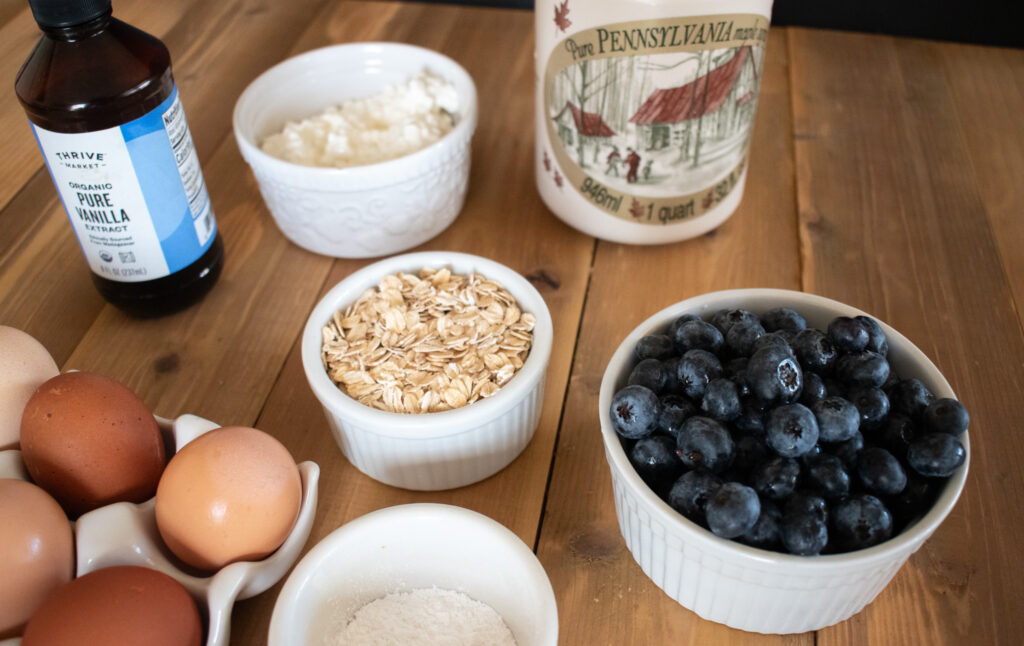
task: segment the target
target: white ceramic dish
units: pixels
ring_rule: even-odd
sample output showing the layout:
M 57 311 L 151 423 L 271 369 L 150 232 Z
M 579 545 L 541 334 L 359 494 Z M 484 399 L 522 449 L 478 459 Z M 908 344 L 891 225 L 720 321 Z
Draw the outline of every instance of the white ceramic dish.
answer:
M 472 511 L 448 505 L 424 503 L 384 508 L 353 520 L 327 536 L 304 556 L 287 580 L 273 609 L 268 646 L 320 646 L 330 643 L 325 638 L 347 623 L 355 611 L 373 600 L 395 592 L 435 587 L 461 592 L 492 607 L 504 620 L 520 646 L 556 646 L 559 624 L 554 594 L 544 569 L 532 551 L 517 536 L 496 521 Z
M 446 56 L 427 49 L 399 43 L 358 43 L 330 46 L 301 54 L 267 70 L 247 87 L 236 104 L 233 117 L 234 130 L 241 153 L 252 169 L 268 208 L 281 231 L 296 244 L 323 255 L 352 258 L 376 257 L 396 253 L 431 239 L 450 225 L 462 208 L 468 184 L 470 161 L 470 142 L 477 123 L 477 97 L 474 83 L 465 69 Z M 268 135 L 281 131 L 286 121 L 306 118 L 347 100 L 371 96 L 390 86 L 403 83 L 426 67 L 454 84 L 460 103 L 455 129 L 437 142 L 408 156 L 376 164 L 346 168 L 319 168 L 290 163 L 265 154 L 259 146 Z
M 76 576 L 115 565 L 137 565 L 161 571 L 182 583 L 207 613 L 208 625 L 206 646 L 224 646 L 230 642 L 231 612 L 235 601 L 260 594 L 276 584 L 293 565 L 304 547 L 312 527 L 317 503 L 318 465 L 310 460 L 298 465 L 302 487 L 302 500 L 299 516 L 289 536 L 278 550 L 262 561 L 233 563 L 208 576 L 204 576 L 181 564 L 162 543 L 155 521 L 155 498 L 138 504 L 124 502 L 108 505 L 82 515 L 74 524 L 76 551 Z M 192 440 L 220 425 L 193 415 L 183 415 L 173 420 L 156 417 L 167 444 L 176 451 Z M 28 478 L 20 459 L 20 451 L 12 450 L 0 453 L 0 477 Z M 0 642 L 0 646 L 15 646 L 20 640 Z
M 802 557 L 761 550 L 720 538 L 683 517 L 655 495 L 635 473 L 612 427 L 608 412 L 613 393 L 626 382 L 632 362 L 632 350 L 641 336 L 665 329 L 670 322 L 686 312 L 705 316 L 723 308 L 742 308 L 758 313 L 780 306 L 792 307 L 804 316 L 809 326 L 824 329 L 833 317 L 865 314 L 860 310 L 826 298 L 799 292 L 770 289 L 741 289 L 700 295 L 666 308 L 643 322 L 625 339 L 614 354 L 603 377 L 599 398 L 601 430 L 612 479 L 616 511 L 624 540 L 646 575 L 672 598 L 704 618 L 744 630 L 765 633 L 796 633 L 820 629 L 848 618 L 870 603 L 892 578 L 904 562 L 932 534 L 953 507 L 965 483 L 970 455 L 967 433 L 961 439 L 968 453 L 968 461 L 952 476 L 929 512 L 894 538 L 871 548 L 844 554 Z M 949 385 L 933 363 L 905 337 L 879 320 L 889 340 L 889 362 L 901 377 L 917 377 L 939 397 L 956 397 Z
M 542 407 L 545 374 L 550 354 L 553 335 L 551 317 L 542 297 L 529 282 L 513 270 L 488 259 L 456 252 L 423 252 L 392 257 L 356 271 L 329 291 L 314 308 L 303 331 L 301 354 L 305 373 L 313 392 L 323 407 L 330 427 L 343 453 L 354 466 L 374 479 L 398 487 L 419 490 L 441 490 L 467 485 L 493 475 L 514 460 L 530 441 L 539 422 Z M 454 410 L 416 415 L 385 412 L 363 405 L 341 392 L 328 376 L 321 361 L 322 329 L 336 311 L 353 303 L 367 289 L 375 286 L 386 276 L 400 271 L 414 273 L 425 267 L 448 267 L 455 274 L 479 273 L 502 284 L 517 300 L 521 310 L 537 317 L 531 350 L 521 370 L 492 397 Z

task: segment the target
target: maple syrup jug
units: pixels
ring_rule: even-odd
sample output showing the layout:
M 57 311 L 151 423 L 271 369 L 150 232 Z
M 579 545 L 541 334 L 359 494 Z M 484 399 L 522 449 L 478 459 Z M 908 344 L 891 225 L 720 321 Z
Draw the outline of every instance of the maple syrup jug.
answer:
M 770 0 L 537 0 L 535 5 L 536 69 L 536 181 L 541 198 L 557 216 L 580 231 L 607 240 L 635 244 L 662 244 L 698 236 L 718 226 L 735 211 L 742 197 L 772 4 Z

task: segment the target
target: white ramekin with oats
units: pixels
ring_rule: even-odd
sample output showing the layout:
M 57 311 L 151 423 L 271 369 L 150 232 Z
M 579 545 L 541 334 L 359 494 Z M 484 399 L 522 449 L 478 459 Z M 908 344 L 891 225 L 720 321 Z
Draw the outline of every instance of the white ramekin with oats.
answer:
M 453 252 L 422 252 L 388 258 L 357 271 L 332 288 L 315 307 L 304 328 L 301 352 L 305 373 L 339 446 L 351 463 L 367 475 L 389 485 L 418 490 L 441 490 L 467 485 L 495 474 L 517 457 L 531 439 L 541 416 L 544 382 L 553 336 L 551 317 L 541 295 L 524 277 L 503 265 L 481 257 Z

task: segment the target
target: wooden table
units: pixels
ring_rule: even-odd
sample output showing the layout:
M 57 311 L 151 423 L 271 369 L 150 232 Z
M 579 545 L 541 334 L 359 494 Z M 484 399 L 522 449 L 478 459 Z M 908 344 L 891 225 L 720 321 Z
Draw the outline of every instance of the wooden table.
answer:
M 117 0 L 115 15 L 166 40 L 226 246 L 227 260 L 219 285 L 200 305 L 161 320 L 132 320 L 103 302 L 95 289 L 11 86 L 38 34 L 22 0 L 0 0 L 0 75 L 8 84 L 0 99 L 0 323 L 21 328 L 41 340 L 62 367 L 98 371 L 124 382 L 162 416 L 191 412 L 225 424 L 254 425 L 280 438 L 299 460 L 313 459 L 321 465 L 320 504 L 309 546 L 342 524 L 377 508 L 416 501 L 452 503 L 482 512 L 509 527 L 538 553 L 556 591 L 563 644 L 776 643 L 805 644 L 1024 644 L 1021 501 L 1024 497 L 1024 334 L 1024 253 L 1024 51 L 805 29 L 774 29 L 770 36 L 746 193 L 739 210 L 720 229 L 693 241 L 658 247 L 633 247 L 598 241 L 561 224 L 542 204 L 534 188 L 532 16 L 529 12 L 386 2 L 231 0 L 223 2 Z M 872 604 L 856 617 L 815 634 L 763 638 L 707 622 L 670 600 L 641 573 L 619 535 L 598 426 L 597 393 L 604 366 L 620 340 L 642 319 L 673 302 L 711 290 L 753 286 L 789 288 L 825 295 L 867 310 L 901 330 L 937 363 L 972 413 L 972 465 L 966 489 L 953 513 Z M 306 317 L 322 293 L 366 261 L 337 260 L 308 253 L 285 240 L 274 225 L 236 148 L 229 117 L 239 92 L 261 71 L 293 54 L 327 44 L 369 40 L 405 41 L 442 51 L 467 67 L 479 86 L 480 114 L 468 200 L 455 225 L 422 248 L 462 250 L 492 258 L 531 278 L 550 306 L 556 332 L 540 426 L 527 450 L 505 470 L 484 482 L 450 492 L 418 493 L 386 487 L 357 472 L 341 455 L 302 373 L 297 342 Z M 263 644 L 277 588 L 235 607 L 232 644 Z

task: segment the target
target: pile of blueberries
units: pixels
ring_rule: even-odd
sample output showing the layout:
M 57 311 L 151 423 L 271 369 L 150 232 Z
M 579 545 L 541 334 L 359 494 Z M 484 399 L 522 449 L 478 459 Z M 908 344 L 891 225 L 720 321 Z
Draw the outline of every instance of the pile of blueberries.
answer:
M 666 332 L 642 337 L 634 349 L 635 364 L 624 387 L 613 395 L 610 411 L 612 423 L 634 468 L 647 485 L 678 512 L 717 535 L 761 548 L 801 555 L 849 552 L 885 541 L 928 510 L 947 479 L 966 459 L 960 437 L 970 423 L 966 409 L 955 399 L 938 398 L 917 378 L 900 379 L 889 366 L 887 336 L 875 320 L 865 316 L 834 318 L 825 331 L 807 327 L 805 319 L 791 308 L 779 307 L 760 315 L 741 309 L 718 310 L 708 321 L 690 313 L 675 320 Z

